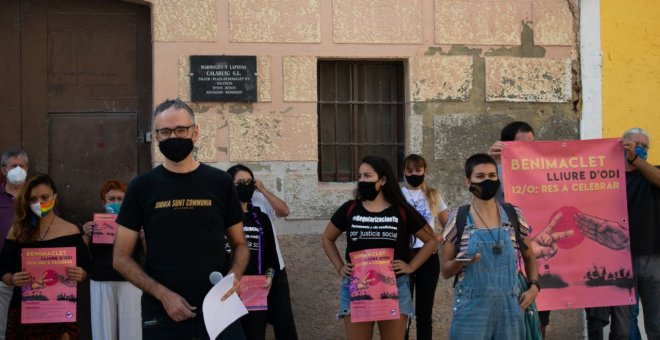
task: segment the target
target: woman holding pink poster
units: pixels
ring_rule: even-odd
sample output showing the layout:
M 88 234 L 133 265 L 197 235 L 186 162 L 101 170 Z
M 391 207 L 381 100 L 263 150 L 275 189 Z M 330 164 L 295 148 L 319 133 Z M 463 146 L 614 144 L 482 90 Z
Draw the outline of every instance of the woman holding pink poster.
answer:
M 57 198 L 57 191 L 54 183 L 48 175 L 35 175 L 23 186 L 17 197 L 15 219 L 7 237 L 0 264 L 0 274 L 4 283 L 15 286 L 9 311 L 7 331 L 7 339 L 34 339 L 38 338 L 59 339 L 78 339 L 78 331 L 75 316 L 75 303 L 70 311 L 61 310 L 61 316 L 57 309 L 50 319 L 70 319 L 72 322 L 54 322 L 32 323 L 31 318 L 43 318 L 53 310 L 39 310 L 29 315 L 23 315 L 22 304 L 29 297 L 35 298 L 33 291 L 46 290 L 50 287 L 59 287 L 64 291 L 69 291 L 68 287 L 73 287 L 86 278 L 89 261 L 89 256 L 85 245 L 77 227 L 55 215 L 54 208 Z M 38 262 L 48 262 L 54 259 L 52 270 L 31 272 L 29 263 L 22 261 L 22 254 L 39 254 L 41 249 L 47 249 Z M 67 303 L 75 302 L 77 293 L 74 288 L 72 294 L 58 294 L 57 301 L 63 300 Z M 55 263 L 74 263 L 63 267 Z M 75 258 L 75 261 L 63 261 L 67 258 Z M 68 254 L 69 249 L 75 251 L 75 254 Z M 46 294 L 40 294 L 44 298 L 51 298 Z
M 497 203 L 494 197 L 500 186 L 496 164 L 493 158 L 485 154 L 477 154 L 468 158 L 465 164 L 466 184 L 473 195 L 471 204 L 461 209 L 452 211 L 443 234 L 444 243 L 441 269 L 444 278 L 456 277 L 454 295 L 453 316 L 449 339 L 493 339 L 524 340 L 526 336 L 524 312 L 533 302 L 540 290 L 536 261 L 528 237 L 530 230 L 519 209 Z M 523 257 L 529 288 L 524 292 L 519 281 L 517 265 L 518 253 Z M 509 215 L 518 220 L 510 223 Z
M 284 275 L 280 269 L 274 232 L 269 216 L 253 205 L 252 200 L 256 188 L 253 172 L 246 166 L 240 164 L 227 168 L 227 173 L 232 176 L 238 197 L 244 214 L 243 229 L 250 253 L 250 259 L 240 283 L 241 287 L 239 294 L 248 311 L 240 320 L 247 340 L 265 340 L 269 308 L 268 301 L 283 301 L 290 305 L 290 299 L 288 290 L 278 292 L 284 295 L 275 300 L 271 288 L 276 275 Z M 290 307 L 282 309 L 291 314 L 286 317 L 290 320 L 287 329 L 279 331 L 287 333 L 292 338 L 296 336 L 295 324 L 293 320 L 293 315 Z
M 408 275 L 418 269 L 431 255 L 437 248 L 438 241 L 425 219 L 406 201 L 397 182 L 397 178 L 387 160 L 376 156 L 367 156 L 362 161 L 359 168 L 359 178 L 356 199 L 346 202 L 335 212 L 325 230 L 322 239 L 324 251 L 342 279 L 338 318 L 344 319 L 348 339 L 372 339 L 374 326 L 377 322 L 382 340 L 404 339 L 407 320 L 414 315 Z M 362 299 L 377 299 L 388 300 L 394 297 L 398 302 L 398 311 L 393 311 L 395 318 L 383 318 L 376 321 L 356 322 L 357 315 L 352 315 L 354 303 Z M 385 267 L 391 274 L 395 274 L 395 279 L 391 283 L 389 274 L 366 270 L 355 276 L 356 266 L 370 263 L 374 265 L 364 265 L 365 269 L 376 267 L 382 259 L 390 258 L 389 252 L 393 261 L 386 260 Z M 396 291 L 376 297 L 363 295 L 372 285 L 396 285 Z M 338 237 L 345 232 L 347 239 L 346 253 L 343 260 L 335 243 Z M 425 243 L 413 257 L 409 243 L 412 234 Z M 351 260 L 359 258 L 360 262 L 356 263 Z M 372 314 L 383 314 L 372 310 Z
M 127 189 L 126 183 L 113 179 L 105 182 L 102 186 L 100 192 L 101 204 L 106 214 L 94 214 L 94 220 L 83 224 L 83 239 L 89 247 L 92 257 L 90 272 L 90 299 L 92 330 L 92 338 L 113 340 L 122 339 L 142 339 L 141 308 L 141 302 L 142 291 L 129 282 L 114 269 L 112 263 L 113 257 L 112 253 L 117 225 L 115 221 Z M 146 245 L 143 244 L 142 250 L 146 249 Z M 135 253 L 134 257 L 142 255 Z

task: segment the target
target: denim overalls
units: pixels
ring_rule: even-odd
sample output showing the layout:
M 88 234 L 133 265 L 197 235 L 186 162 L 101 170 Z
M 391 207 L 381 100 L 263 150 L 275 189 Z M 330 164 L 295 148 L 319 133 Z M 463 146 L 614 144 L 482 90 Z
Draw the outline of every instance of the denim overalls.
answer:
M 516 251 L 511 241 L 511 227 L 504 227 L 489 229 L 477 229 L 472 221 L 472 217 L 469 213 L 464 232 L 469 233 L 468 254 L 471 258 L 478 252 L 481 256 L 481 260 L 467 266 L 463 280 L 456 285 L 454 293 L 453 319 L 450 332 L 450 339 L 504 339 L 508 340 L 525 339 L 524 313 L 519 306 L 518 300 L 521 290 L 517 280 L 517 272 Z M 499 239 L 501 253 L 495 255 L 493 247 Z M 500 214 L 504 223 L 509 221 L 505 212 L 500 206 Z

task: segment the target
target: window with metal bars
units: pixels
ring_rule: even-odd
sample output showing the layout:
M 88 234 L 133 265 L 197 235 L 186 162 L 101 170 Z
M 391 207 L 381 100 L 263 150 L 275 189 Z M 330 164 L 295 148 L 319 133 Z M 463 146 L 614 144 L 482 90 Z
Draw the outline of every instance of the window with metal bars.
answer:
M 397 176 L 402 177 L 402 160 L 404 156 L 404 119 L 405 113 L 403 71 L 403 61 L 327 60 L 319 60 L 318 65 L 318 90 L 319 164 L 318 168 L 319 180 L 323 182 L 347 182 L 356 180 L 359 163 L 364 156 L 377 155 L 389 160 Z

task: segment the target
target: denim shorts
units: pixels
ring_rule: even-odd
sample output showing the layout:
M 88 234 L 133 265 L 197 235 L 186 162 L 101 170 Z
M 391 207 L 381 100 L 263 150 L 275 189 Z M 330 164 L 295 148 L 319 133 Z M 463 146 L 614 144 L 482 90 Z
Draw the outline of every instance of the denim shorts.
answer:
M 409 278 L 407 275 L 403 275 L 397 278 L 398 302 L 401 315 L 405 315 L 412 319 L 415 317 Z M 343 319 L 343 317 L 350 314 L 350 300 L 349 283 L 348 279 L 344 277 L 342 280 L 340 291 L 340 299 L 339 310 L 337 314 L 337 319 Z

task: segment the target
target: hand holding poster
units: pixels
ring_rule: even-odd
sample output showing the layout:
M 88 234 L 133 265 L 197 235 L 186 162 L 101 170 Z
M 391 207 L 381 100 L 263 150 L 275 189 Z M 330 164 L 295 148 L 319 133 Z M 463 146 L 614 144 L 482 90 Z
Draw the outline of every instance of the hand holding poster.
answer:
M 243 303 L 248 311 L 262 311 L 268 309 L 267 300 L 269 289 L 263 286 L 266 284 L 267 276 L 265 275 L 245 275 L 241 277 L 240 284 L 240 293 L 239 295 Z
M 378 248 L 349 253 L 353 269 L 350 279 L 350 305 L 352 322 L 361 322 L 385 320 L 399 319 L 398 290 L 395 274 L 390 268 L 394 253 L 393 249 L 387 248 Z
M 22 248 L 22 271 L 30 273 L 31 277 L 31 283 L 21 287 L 22 300 L 21 307 L 21 324 L 72 322 L 76 321 L 77 285 L 75 280 L 68 278 L 66 271 L 67 267 L 76 267 L 76 247 L 62 247 L 60 248 Z
M 94 214 L 94 227 L 92 233 L 92 243 L 99 244 L 114 244 L 117 229 L 117 225 L 116 221 L 117 215 L 115 214 L 100 214 L 96 213 L 98 214 Z
M 539 261 L 540 284 L 543 290 L 537 299 L 538 310 L 547 310 L 622 305 L 634 303 L 627 207 L 625 184 L 625 168 L 623 150 L 616 139 L 544 142 L 509 142 L 502 153 L 502 163 L 505 200 L 520 207 L 533 231 L 530 240 L 534 253 Z

